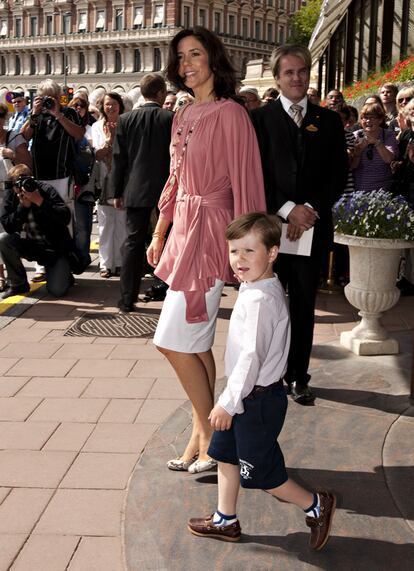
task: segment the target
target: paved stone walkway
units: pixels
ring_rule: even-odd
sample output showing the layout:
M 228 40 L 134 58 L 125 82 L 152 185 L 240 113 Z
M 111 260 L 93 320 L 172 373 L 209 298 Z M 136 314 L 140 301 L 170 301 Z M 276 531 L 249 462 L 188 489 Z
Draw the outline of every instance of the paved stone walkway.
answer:
M 137 476 L 162 431 L 166 431 L 179 450 L 188 424 L 184 393 L 166 361 L 154 348 L 150 340 L 88 337 L 67 337 L 62 333 L 85 311 L 116 311 L 118 279 L 103 280 L 98 277 L 96 265 L 78 279 L 66 299 L 53 300 L 40 289 L 11 309 L 0 303 L 0 512 L 0 571 L 117 571 L 123 569 L 124 550 L 130 569 L 201 569 L 186 563 L 188 537 L 180 544 L 183 529 L 170 528 L 177 540 L 178 563 L 141 567 L 133 556 L 137 548 L 126 527 L 125 551 L 121 538 L 125 509 L 134 498 Z M 398 363 L 402 363 L 399 379 L 384 378 L 385 359 L 357 358 L 341 350 L 336 343 L 340 331 L 353 327 L 357 315 L 341 296 L 320 296 L 318 305 L 313 369 L 324 371 L 317 389 L 323 408 L 335 409 L 336 434 L 351 429 L 344 419 L 348 410 L 363 412 L 373 422 L 371 433 L 388 424 L 401 446 L 395 447 L 390 440 L 385 442 L 389 466 L 387 485 L 395 473 L 394 467 L 405 463 L 411 452 L 407 435 L 412 434 L 412 417 L 405 415 L 410 358 L 410 336 L 414 327 L 413 300 L 403 299 L 385 320 L 388 328 L 396 331 L 402 340 L 404 352 Z M 375 485 L 383 468 L 380 454 L 367 461 L 366 452 L 349 457 L 341 464 L 341 451 L 348 452 L 342 444 L 329 459 L 317 467 L 329 484 L 338 472 L 355 472 L 356 480 L 370 481 L 369 487 L 351 497 L 347 488 L 346 510 L 361 513 L 360 502 L 380 527 L 385 520 L 404 522 L 403 510 L 408 505 L 407 521 L 413 518 L 412 492 L 409 500 L 399 499 L 393 513 L 380 514 Z M 235 290 L 226 287 L 214 348 L 220 378 L 223 374 L 223 356 L 229 314 L 235 298 Z M 329 418 L 318 412 L 318 407 L 300 409 L 302 414 L 319 416 L 313 423 L 315 446 L 323 446 L 332 429 Z M 412 528 L 407 526 L 402 537 L 396 527 L 389 541 L 397 558 L 414 555 L 406 543 Z M 304 449 L 292 447 L 294 456 L 288 456 L 289 463 L 305 479 L 316 480 L 315 466 L 297 461 Z M 154 457 L 152 477 L 167 478 L 177 483 L 163 465 L 171 450 Z M 348 380 L 332 391 L 332 384 L 339 374 L 342 364 L 352 364 Z M 364 377 L 363 390 L 358 385 L 358 376 L 365 367 L 363 359 L 370 359 L 376 370 Z M 295 518 L 289 531 L 302 544 L 304 531 Z M 355 443 L 368 437 L 362 425 L 353 427 L 352 437 Z M 265 552 L 270 541 L 252 538 L 252 548 L 257 552 Z M 285 549 L 284 528 L 276 532 L 278 549 Z M 351 540 L 342 530 L 343 539 L 335 549 L 345 549 Z M 287 555 L 290 560 L 302 560 L 295 547 Z M 195 510 L 189 495 L 184 517 Z M 371 533 L 372 520 L 365 520 L 365 536 Z M 146 305 L 159 312 L 161 303 Z M 325 568 L 318 559 L 312 568 Z M 173 426 L 181 431 L 179 437 L 171 432 Z M 146 492 L 157 490 L 150 481 Z M 168 545 L 172 537 L 167 534 L 164 538 Z M 128 481 L 134 485 L 127 495 Z M 242 569 L 254 569 L 249 562 Z M 383 404 L 378 411 L 378 397 Z M 215 486 L 208 486 L 212 495 Z M 233 569 L 222 565 L 215 568 Z

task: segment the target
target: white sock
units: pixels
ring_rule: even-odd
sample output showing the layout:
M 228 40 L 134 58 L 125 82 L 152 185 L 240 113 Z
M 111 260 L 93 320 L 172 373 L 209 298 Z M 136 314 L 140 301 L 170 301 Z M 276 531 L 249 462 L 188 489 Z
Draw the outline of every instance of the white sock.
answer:
M 236 514 L 232 515 L 226 515 L 217 510 L 214 514 L 213 519 L 213 523 L 218 526 L 225 526 L 230 525 L 236 522 L 237 520 L 237 516 Z
M 314 495 L 313 493 L 314 499 L 313 503 L 308 509 L 304 510 L 307 515 L 307 516 L 316 518 L 320 516 L 320 499 L 318 494 L 314 493 Z

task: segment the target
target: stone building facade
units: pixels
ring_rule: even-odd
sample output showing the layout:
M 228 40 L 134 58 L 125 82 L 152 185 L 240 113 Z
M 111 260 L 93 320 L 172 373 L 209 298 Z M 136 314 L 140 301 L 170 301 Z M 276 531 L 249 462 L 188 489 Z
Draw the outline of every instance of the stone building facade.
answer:
M 284 42 L 288 34 L 289 17 L 303 2 L 298 0 L 56 0 L 0 0 L 0 96 L 9 90 L 21 89 L 32 94 L 41 80 L 49 76 L 74 88 L 85 87 L 90 93 L 107 89 L 116 89 L 130 94 L 136 100 L 140 79 L 146 72 L 162 70 L 165 65 L 169 41 L 181 28 L 196 25 L 202 25 L 218 33 L 227 47 L 240 79 L 245 75 L 247 61 L 269 56 L 275 44 Z

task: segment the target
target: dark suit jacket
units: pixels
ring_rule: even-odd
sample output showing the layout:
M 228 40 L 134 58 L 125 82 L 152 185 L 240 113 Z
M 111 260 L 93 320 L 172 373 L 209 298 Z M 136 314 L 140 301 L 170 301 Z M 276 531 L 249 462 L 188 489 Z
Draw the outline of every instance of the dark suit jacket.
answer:
M 128 208 L 153 207 L 157 205 L 161 192 L 169 174 L 169 167 L 170 161 L 169 148 L 173 115 L 170 111 L 160 108 L 158 104 L 148 102 L 140 108 L 121 115 L 118 120 L 113 149 L 113 155 L 110 185 L 114 192 L 113 197 L 124 199 L 124 206 Z
M 257 135 L 261 154 L 268 211 L 275 214 L 289 199 L 297 204 L 309 203 L 317 210 L 320 218 L 315 225 L 315 238 L 326 240 L 332 236 L 332 225 L 331 208 L 343 191 L 346 181 L 348 169 L 348 162 L 343 128 L 339 114 L 308 102 L 307 112 L 299 132 L 290 116 L 284 111 L 281 101 L 277 100 L 253 111 L 252 118 Z

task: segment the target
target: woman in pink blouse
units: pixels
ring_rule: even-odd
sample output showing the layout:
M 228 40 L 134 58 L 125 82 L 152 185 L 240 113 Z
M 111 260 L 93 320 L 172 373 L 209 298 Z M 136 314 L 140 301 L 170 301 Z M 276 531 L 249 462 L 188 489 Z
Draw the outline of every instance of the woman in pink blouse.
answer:
M 235 75 L 222 43 L 212 32 L 200 27 L 179 31 L 170 44 L 167 71 L 167 79 L 179 89 L 189 92 L 194 98 L 194 102 L 180 109 L 174 118 L 171 147 L 171 162 L 170 175 L 159 201 L 160 215 L 147 255 L 149 263 L 156 268 L 155 274 L 170 285 L 154 338 L 155 345 L 169 360 L 191 401 L 193 408 L 193 428 L 190 440 L 181 456 L 167 463 L 171 470 L 187 470 L 194 473 L 210 469 L 216 463 L 206 455 L 212 431 L 208 418 L 214 402 L 215 364 L 211 349 L 214 340 L 215 324 L 224 282 L 235 281 L 228 262 L 225 228 L 233 218 L 248 211 L 266 211 L 260 156 L 256 137 L 247 112 L 235 99 Z M 164 237 L 171 223 L 172 229 L 164 247 Z

